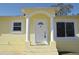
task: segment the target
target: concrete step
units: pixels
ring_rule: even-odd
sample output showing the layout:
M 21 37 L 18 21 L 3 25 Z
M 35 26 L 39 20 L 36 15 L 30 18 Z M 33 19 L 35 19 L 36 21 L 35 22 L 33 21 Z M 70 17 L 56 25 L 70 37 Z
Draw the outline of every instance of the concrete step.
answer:
M 58 55 L 57 49 L 55 43 L 51 44 L 53 45 L 41 45 L 31 46 L 27 46 L 26 49 L 25 53 L 26 52 L 25 54 L 33 54 L 37 55 L 41 54 L 44 55 L 42 54 L 46 55 L 44 54 L 48 55 L 52 54 L 53 55 Z

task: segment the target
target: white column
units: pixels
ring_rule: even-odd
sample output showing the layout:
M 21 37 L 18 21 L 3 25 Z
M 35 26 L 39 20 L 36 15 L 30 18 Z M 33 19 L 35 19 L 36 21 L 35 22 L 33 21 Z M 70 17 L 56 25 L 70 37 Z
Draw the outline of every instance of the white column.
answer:
M 54 41 L 54 34 L 55 36 L 54 31 L 54 27 L 55 23 L 54 25 L 54 19 L 55 15 L 51 15 L 51 42 Z
M 26 16 L 26 42 L 29 42 L 29 18 L 30 17 Z

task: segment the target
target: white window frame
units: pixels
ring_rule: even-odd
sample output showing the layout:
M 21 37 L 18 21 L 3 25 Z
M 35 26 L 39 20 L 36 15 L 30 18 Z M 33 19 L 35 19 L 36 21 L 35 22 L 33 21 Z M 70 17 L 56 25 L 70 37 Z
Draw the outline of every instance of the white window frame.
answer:
M 66 29 L 67 31 L 66 27 L 66 23 L 73 23 L 74 25 L 74 22 L 62 22 L 65 23 L 65 36 L 63 37 L 68 37 L 67 34 Z M 71 37 L 75 37 L 75 27 L 74 29 L 74 36 L 68 36 Z M 57 23 L 56 24 L 56 28 L 57 30 L 56 31 L 56 33 L 58 29 L 57 28 Z M 57 33 L 55 34 L 57 35 Z M 61 36 L 59 36 L 59 37 L 60 37 Z M 58 36 L 57 36 L 57 37 L 58 37 Z
M 75 20 L 70 20 L 72 21 L 65 19 L 64 21 L 60 20 L 61 21 L 55 21 L 55 29 L 54 27 L 55 33 L 55 39 L 69 39 L 67 40 L 71 39 L 74 40 L 76 37 L 77 29 L 77 25 Z M 68 36 L 62 37 L 57 37 L 57 31 L 56 22 L 73 22 L 74 24 L 74 37 L 66 37 Z
M 11 26 L 11 32 L 14 33 L 22 33 L 23 31 L 23 21 L 21 20 L 16 20 L 16 21 L 12 21 Z M 21 22 L 21 31 L 15 31 L 13 30 L 14 24 L 15 22 L 17 22 L 15 23 Z

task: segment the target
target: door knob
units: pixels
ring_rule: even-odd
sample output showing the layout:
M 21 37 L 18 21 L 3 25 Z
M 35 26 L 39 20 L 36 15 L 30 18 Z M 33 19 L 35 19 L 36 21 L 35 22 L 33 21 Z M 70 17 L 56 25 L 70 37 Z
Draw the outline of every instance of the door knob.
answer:
M 44 33 L 44 38 L 46 38 L 46 33 Z

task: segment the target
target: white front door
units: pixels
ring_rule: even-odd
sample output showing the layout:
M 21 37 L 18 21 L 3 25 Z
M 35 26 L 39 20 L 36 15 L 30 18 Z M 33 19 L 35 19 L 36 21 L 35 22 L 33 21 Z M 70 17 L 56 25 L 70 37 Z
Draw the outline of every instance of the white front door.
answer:
M 37 20 L 35 23 L 35 42 L 37 45 L 44 44 L 48 44 L 48 29 L 47 25 L 48 23 L 44 20 Z

